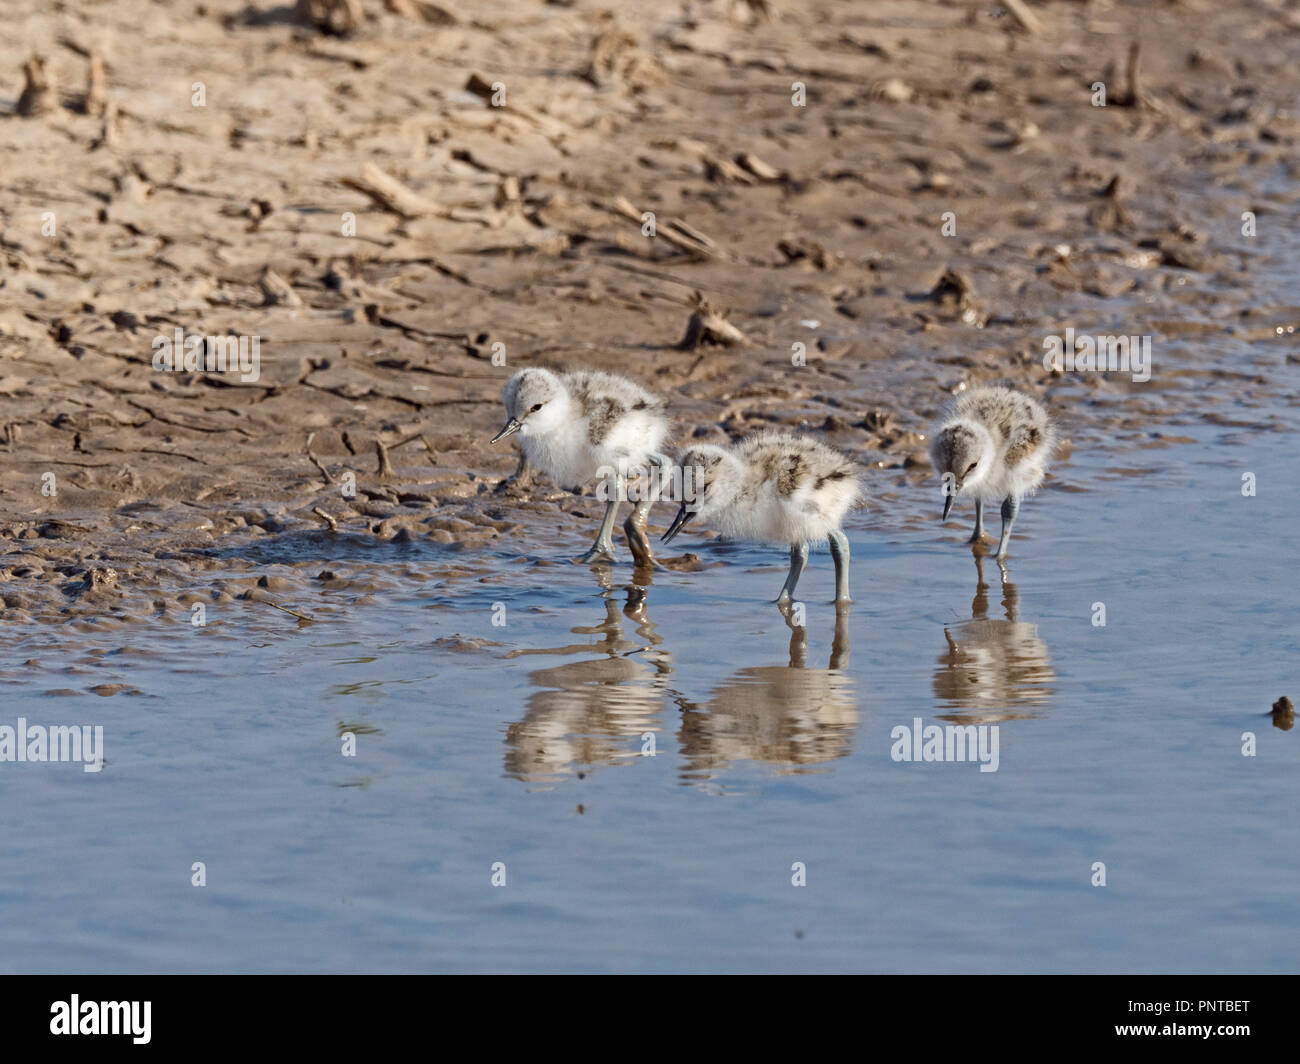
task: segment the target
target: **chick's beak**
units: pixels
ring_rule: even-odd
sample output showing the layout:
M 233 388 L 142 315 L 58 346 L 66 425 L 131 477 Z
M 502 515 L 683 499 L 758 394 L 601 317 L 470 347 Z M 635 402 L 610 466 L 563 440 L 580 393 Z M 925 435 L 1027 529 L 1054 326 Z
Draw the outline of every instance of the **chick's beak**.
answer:
M 522 426 L 521 422 L 517 419 L 512 417 L 498 434 L 492 438 L 491 443 L 494 444 L 507 437 L 521 430 Z
M 683 504 L 669 528 L 663 536 L 661 542 L 666 543 L 670 542 L 696 514 L 688 511 L 687 506 Z
M 946 521 L 952 508 L 955 498 L 955 492 L 945 496 L 942 516 L 942 520 Z

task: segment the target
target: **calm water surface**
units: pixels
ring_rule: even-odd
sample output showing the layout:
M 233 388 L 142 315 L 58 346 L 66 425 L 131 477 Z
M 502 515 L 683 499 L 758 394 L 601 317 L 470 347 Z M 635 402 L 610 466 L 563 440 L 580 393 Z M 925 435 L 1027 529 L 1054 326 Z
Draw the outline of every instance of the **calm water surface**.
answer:
M 108 764 L 98 776 L 71 765 L 3 765 L 0 967 L 7 971 L 840 970 L 907 971 L 1295 970 L 1300 941 L 1299 732 L 1274 729 L 1267 709 L 1280 694 L 1297 695 L 1294 435 L 1212 425 L 1179 429 L 1196 441 L 1113 458 L 1078 446 L 1052 487 L 1025 505 L 1006 577 L 991 558 L 978 565 L 955 526 L 943 531 L 918 490 L 897 517 L 864 511 L 852 531 L 856 607 L 837 620 L 828 556 L 816 555 L 802 582 L 807 624 L 792 627 L 770 603 L 784 572 L 779 550 L 691 544 L 716 566 L 629 590 L 626 564 L 604 583 L 586 567 L 544 565 L 502 552 L 497 582 L 440 588 L 434 553 L 403 547 L 402 565 L 428 563 L 429 585 L 394 595 L 390 604 L 310 626 L 252 604 L 208 628 L 105 633 L 99 652 L 67 651 L 58 631 L 33 631 L 4 650 L 3 721 L 103 724 Z M 914 720 L 998 723 L 1000 768 L 892 761 L 890 730 Z M 129 684 L 140 694 L 47 696 L 104 682 Z M 1258 495 L 1241 496 L 1241 471 L 1256 473 Z M 190 886 L 192 862 L 206 862 L 207 886 Z M 1257 757 L 1241 756 L 1245 731 L 1258 736 Z M 346 731 L 357 735 L 357 757 L 340 756 Z M 493 862 L 505 862 L 507 886 L 491 886 Z M 791 886 L 793 862 L 805 863 L 807 887 Z M 1096 861 L 1106 863 L 1107 886 L 1090 885 Z

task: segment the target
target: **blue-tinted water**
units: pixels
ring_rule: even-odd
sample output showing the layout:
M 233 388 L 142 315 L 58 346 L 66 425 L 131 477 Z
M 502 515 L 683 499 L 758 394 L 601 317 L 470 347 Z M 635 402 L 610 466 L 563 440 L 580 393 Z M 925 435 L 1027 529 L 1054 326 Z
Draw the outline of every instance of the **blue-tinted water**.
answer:
M 861 512 L 852 531 L 856 604 L 837 632 L 828 556 L 816 555 L 800 586 L 807 626 L 792 629 L 769 602 L 783 578 L 779 551 L 693 544 L 713 567 L 665 576 L 629 598 L 625 564 L 606 588 L 586 567 L 542 566 L 502 551 L 496 581 L 442 590 L 435 553 L 403 547 L 402 566 L 428 565 L 427 586 L 397 585 L 382 605 L 332 612 L 314 626 L 242 601 L 198 629 L 177 624 L 104 637 L 107 654 L 61 654 L 59 631 L 37 631 L 5 649 L 4 721 L 103 724 L 107 765 L 96 775 L 72 765 L 4 764 L 0 777 L 4 970 L 333 971 L 510 970 L 1293 970 L 1300 940 L 1300 849 L 1293 817 L 1300 794 L 1300 733 L 1274 728 L 1267 711 L 1279 694 L 1297 694 L 1293 435 L 1205 425 L 1179 428 L 1196 442 L 1109 456 L 1104 446 L 1077 447 L 1052 488 L 1025 504 L 1005 583 L 992 558 L 978 567 L 956 528 L 939 529 L 931 490 L 898 486 L 894 513 Z M 919 717 L 999 724 L 999 770 L 982 774 L 974 763 L 896 763 L 890 731 Z M 140 694 L 46 696 L 122 682 Z M 1241 495 L 1241 472 L 1256 474 L 1257 495 Z M 1257 756 L 1243 757 L 1243 732 L 1256 734 Z M 341 756 L 344 732 L 356 735 L 356 757 Z M 206 864 L 206 887 L 190 885 L 196 861 Z M 1092 886 L 1094 862 L 1105 862 L 1106 887 Z M 792 886 L 794 862 L 804 863 L 807 886 Z M 505 886 L 492 886 L 493 863 L 504 863 Z

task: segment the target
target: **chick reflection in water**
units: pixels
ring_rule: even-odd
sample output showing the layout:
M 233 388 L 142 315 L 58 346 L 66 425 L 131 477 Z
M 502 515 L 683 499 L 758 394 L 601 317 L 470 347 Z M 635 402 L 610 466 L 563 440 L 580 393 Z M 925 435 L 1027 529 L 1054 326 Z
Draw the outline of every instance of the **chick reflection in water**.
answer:
M 682 717 L 679 739 L 683 758 L 682 779 L 696 782 L 713 777 L 731 763 L 746 760 L 770 763 L 784 772 L 801 772 L 848 755 L 860 717 L 847 668 L 849 656 L 848 611 L 838 609 L 828 669 L 808 668 L 807 628 L 800 622 L 802 609 L 786 607 L 783 611 L 790 633 L 788 666 L 751 667 L 741 670 L 718 686 L 704 705 L 681 701 Z
M 536 670 L 530 674 L 530 682 L 541 689 L 530 695 L 525 718 L 507 728 L 505 774 L 527 782 L 551 781 L 598 766 L 626 762 L 641 755 L 643 734 L 660 730 L 659 714 L 664 706 L 672 661 L 648 617 L 645 587 L 630 586 L 621 610 L 618 596 L 602 573 L 605 617 L 594 625 L 571 628 L 574 635 L 600 635 L 597 644 L 584 641 L 550 649 L 516 650 L 510 657 L 541 654 L 566 656 L 583 655 L 583 659 Z M 624 617 L 634 622 L 635 639 L 625 636 Z
M 1019 591 L 999 562 L 1004 618 L 989 618 L 989 586 L 984 575 L 985 556 L 976 553 L 977 586 L 971 620 L 944 626 L 948 651 L 939 658 L 933 681 L 935 697 L 945 706 L 965 711 L 940 718 L 965 723 L 986 723 L 1035 717 L 1033 709 L 1051 702 L 1055 677 L 1046 643 L 1039 637 L 1036 625 L 1019 621 Z

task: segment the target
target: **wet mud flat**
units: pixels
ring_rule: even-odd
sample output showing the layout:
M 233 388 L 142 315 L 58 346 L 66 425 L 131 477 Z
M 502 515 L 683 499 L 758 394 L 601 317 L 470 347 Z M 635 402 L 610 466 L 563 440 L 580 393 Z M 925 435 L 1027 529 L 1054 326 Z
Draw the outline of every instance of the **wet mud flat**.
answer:
M 327 614 L 381 599 L 395 584 L 434 573 L 446 588 L 580 550 L 600 504 L 556 487 L 517 497 L 494 490 L 515 464 L 508 447 L 490 448 L 504 378 L 525 364 L 616 369 L 669 396 L 678 444 L 779 426 L 812 429 L 868 466 L 866 522 L 897 530 L 931 515 L 924 433 L 948 396 L 963 386 L 1004 379 L 1045 397 L 1068 438 L 1055 487 L 1073 491 L 1068 452 L 1082 443 L 1138 453 L 1180 439 L 1180 427 L 1274 393 L 1297 359 L 1294 297 L 1262 285 L 1296 212 L 1297 84 L 1290 51 L 1298 14 L 1286 5 L 1041 3 L 1030 26 L 995 4 L 704 3 L 665 13 L 634 4 L 477 3 L 473 12 L 364 3 L 365 20 L 336 34 L 300 23 L 287 5 L 113 1 L 75 10 L 19 0 L 0 50 L 0 149 L 6 193 L 0 203 L 0 593 L 5 620 L 95 628 L 190 620 L 195 606 Z M 1044 371 L 1042 339 L 1068 329 L 1156 338 L 1152 380 Z M 182 336 L 257 339 L 257 375 L 155 368 L 157 341 Z M 1224 361 L 1245 343 L 1264 353 L 1248 367 Z

